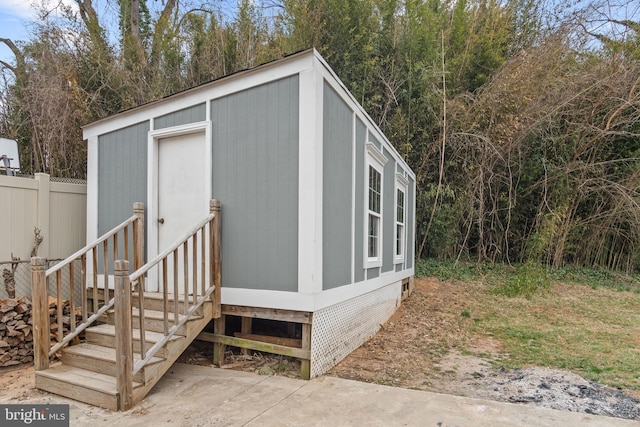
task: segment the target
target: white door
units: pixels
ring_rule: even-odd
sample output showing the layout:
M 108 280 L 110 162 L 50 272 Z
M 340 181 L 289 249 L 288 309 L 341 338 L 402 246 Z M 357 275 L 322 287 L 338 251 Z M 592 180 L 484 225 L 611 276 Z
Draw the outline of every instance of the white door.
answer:
M 201 132 L 163 138 L 158 141 L 158 253 L 161 253 L 183 236 L 208 214 L 208 196 L 206 192 L 207 187 L 205 133 Z M 181 253 L 178 267 L 179 289 L 182 294 L 184 288 L 182 258 Z M 170 280 L 169 292 L 173 292 L 173 285 Z M 189 257 L 191 265 L 193 256 L 190 252 Z M 192 269 L 190 264 L 189 276 L 192 277 Z M 162 290 L 162 282 L 158 288 Z M 190 245 L 189 251 L 193 250 Z

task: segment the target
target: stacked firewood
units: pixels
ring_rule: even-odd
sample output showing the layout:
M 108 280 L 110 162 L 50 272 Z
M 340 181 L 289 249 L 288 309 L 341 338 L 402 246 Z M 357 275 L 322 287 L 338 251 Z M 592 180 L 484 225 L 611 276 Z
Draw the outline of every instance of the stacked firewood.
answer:
M 32 304 L 29 297 L 18 297 L 4 300 L 0 300 L 0 367 L 33 362 L 33 335 Z M 57 302 L 55 298 L 49 297 L 48 305 L 49 309 L 50 339 L 53 346 L 58 340 Z M 62 322 L 63 336 L 69 334 L 71 315 L 69 302 L 63 299 Z M 75 310 L 76 324 L 81 320 L 80 310 Z
M 58 334 L 59 324 L 57 318 L 57 298 L 49 297 L 48 305 L 49 309 L 50 331 L 50 345 L 53 346 L 59 341 L 59 332 Z M 71 323 L 72 317 L 69 302 L 66 300 L 62 300 L 62 324 L 63 332 L 62 337 L 68 335 L 71 330 Z M 75 325 L 79 325 L 82 320 L 81 309 L 75 309 Z M 79 338 L 73 339 L 73 344 L 79 343 Z M 84 332 L 80 335 L 84 336 Z
M 22 297 L 4 300 L 0 300 L 0 366 L 10 366 L 25 363 L 29 363 L 33 361 L 33 344 L 31 300 L 27 297 Z

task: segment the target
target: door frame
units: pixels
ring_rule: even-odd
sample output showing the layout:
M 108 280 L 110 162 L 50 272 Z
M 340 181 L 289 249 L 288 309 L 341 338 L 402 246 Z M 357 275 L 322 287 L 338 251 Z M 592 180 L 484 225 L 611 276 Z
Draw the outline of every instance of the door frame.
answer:
M 158 189 L 159 167 L 159 143 L 161 139 L 196 133 L 204 133 L 205 189 L 203 196 L 203 212 L 208 212 L 209 201 L 212 189 L 212 136 L 211 121 L 203 121 L 148 131 L 147 158 L 147 206 L 145 230 L 147 238 L 147 260 L 153 260 L 158 254 Z M 158 291 L 158 282 L 156 269 L 149 271 L 149 276 L 144 290 L 154 292 Z

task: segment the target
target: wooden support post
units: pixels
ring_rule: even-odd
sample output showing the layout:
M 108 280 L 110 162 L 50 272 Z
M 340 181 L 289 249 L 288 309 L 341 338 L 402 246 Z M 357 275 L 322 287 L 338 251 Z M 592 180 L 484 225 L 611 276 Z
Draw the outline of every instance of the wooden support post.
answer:
M 302 324 L 302 350 L 308 350 L 311 356 L 311 338 L 312 324 Z M 302 359 L 301 361 L 300 374 L 302 379 L 309 380 L 311 376 L 311 359 Z
M 252 332 L 252 318 L 246 317 L 242 317 L 241 320 L 241 333 L 244 334 L 251 334 Z M 248 355 L 249 353 L 249 349 L 244 348 L 243 347 L 241 351 L 243 355 Z
M 214 319 L 221 316 L 221 205 L 220 201 L 216 199 L 212 199 L 210 202 L 210 213 L 215 215 L 215 216 L 211 225 L 212 231 L 211 235 L 213 240 L 211 244 L 213 273 L 213 285 L 215 288 L 213 295 L 213 309 L 212 316 Z
M 225 345 L 221 343 L 214 343 L 213 356 L 213 361 L 214 365 L 221 366 L 224 362 Z M 214 319 L 214 334 L 223 335 L 225 334 L 225 317 L 227 316 L 221 314 L 218 318 Z
M 34 345 L 34 369 L 37 371 L 44 370 L 49 367 L 50 332 L 50 324 L 48 306 L 48 299 L 47 284 L 45 266 L 45 258 L 41 257 L 31 257 L 32 288 L 33 331 Z
M 133 405 L 133 354 L 132 331 L 132 317 L 131 290 L 129 278 L 129 262 L 126 260 L 117 260 L 115 263 L 115 305 L 116 355 L 117 386 L 119 395 L 118 410 L 129 410 Z

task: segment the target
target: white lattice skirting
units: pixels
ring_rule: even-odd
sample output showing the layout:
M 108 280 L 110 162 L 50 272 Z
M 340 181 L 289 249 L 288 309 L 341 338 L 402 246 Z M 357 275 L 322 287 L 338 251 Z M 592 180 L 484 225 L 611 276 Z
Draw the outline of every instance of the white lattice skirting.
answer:
M 400 305 L 402 285 L 400 281 L 376 290 L 318 311 L 313 313 L 311 353 L 311 377 L 315 377 L 324 373 L 330 369 L 374 335 L 391 316 Z

